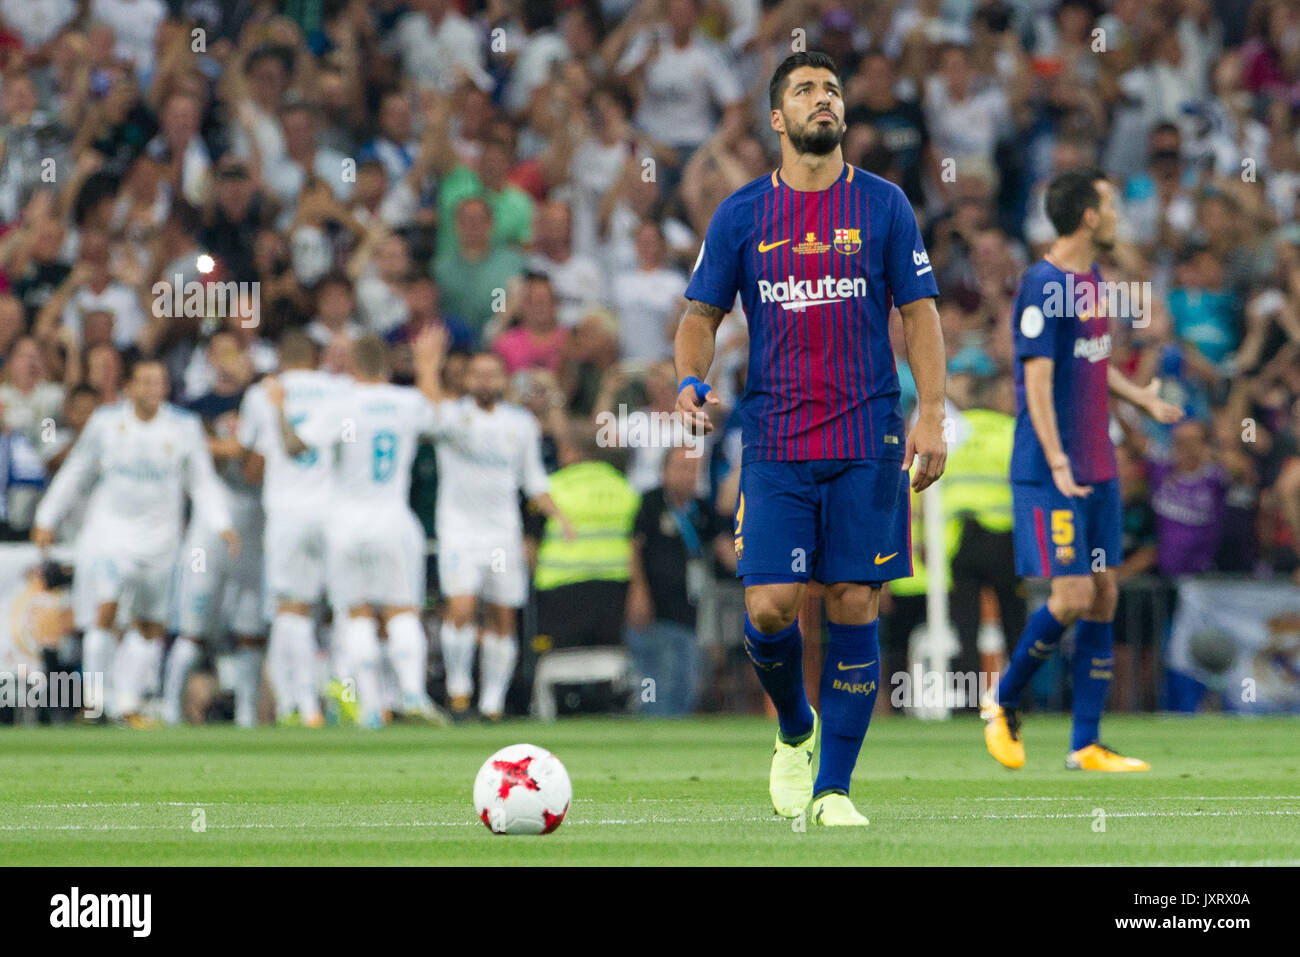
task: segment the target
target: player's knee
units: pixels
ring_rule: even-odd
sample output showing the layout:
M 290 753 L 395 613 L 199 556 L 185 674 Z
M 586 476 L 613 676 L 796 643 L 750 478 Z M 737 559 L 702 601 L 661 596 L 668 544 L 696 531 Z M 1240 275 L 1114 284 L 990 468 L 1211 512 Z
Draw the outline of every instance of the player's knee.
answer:
M 1094 582 L 1094 591 L 1092 603 L 1087 616 L 1093 620 L 1108 620 L 1114 617 L 1118 598 L 1118 588 L 1112 577 L 1107 576 L 1097 578 Z
M 751 623 L 763 634 L 774 634 L 787 628 L 796 620 L 798 613 L 798 606 L 796 602 L 788 601 L 782 595 L 770 593 L 761 593 L 754 595 L 746 595 L 747 610 Z
M 1071 577 L 1059 580 L 1054 587 L 1054 595 L 1061 610 L 1071 621 L 1089 612 L 1092 607 L 1096 591 L 1093 581 L 1089 578 Z
M 831 621 L 843 624 L 868 624 L 878 616 L 880 589 L 859 583 L 838 583 L 827 587 L 826 598 L 827 614 Z
M 99 606 L 96 613 L 96 624 L 99 629 L 112 629 L 116 623 L 117 605 L 111 603 Z

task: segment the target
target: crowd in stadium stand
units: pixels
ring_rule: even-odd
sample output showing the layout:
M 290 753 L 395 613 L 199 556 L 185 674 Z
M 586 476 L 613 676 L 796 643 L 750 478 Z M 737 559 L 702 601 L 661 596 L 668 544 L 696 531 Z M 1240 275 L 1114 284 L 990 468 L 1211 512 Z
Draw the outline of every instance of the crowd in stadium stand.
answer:
M 1054 238 L 1043 209 L 1044 186 L 1057 171 L 1095 163 L 1113 180 L 1122 201 L 1121 240 L 1103 266 L 1109 280 L 1151 283 L 1144 316 L 1111 319 L 1112 361 L 1140 383 L 1159 376 L 1165 398 L 1186 406 L 1188 422 L 1168 428 L 1115 413 L 1130 546 L 1120 575 L 1216 572 L 1294 576 L 1300 571 L 1300 236 L 1300 2 L 1264 0 L 450 0 L 0 0 L 0 516 L 7 539 L 25 539 L 40 491 L 95 406 L 117 400 L 132 355 L 162 355 L 179 405 L 237 392 L 275 368 L 275 341 L 286 329 L 304 329 L 321 347 L 325 367 L 346 373 L 356 337 L 377 332 L 390 342 L 395 370 L 410 377 L 410 331 L 440 321 L 452 335 L 446 387 L 455 392 L 465 353 L 493 350 L 510 370 L 512 397 L 539 417 L 552 470 L 577 457 L 574 422 L 595 431 L 603 413 L 671 411 L 676 397 L 671 345 L 685 287 L 710 215 L 724 196 L 777 165 L 766 82 L 791 49 L 825 50 L 841 66 L 848 124 L 845 160 L 900 184 L 914 205 L 934 267 L 955 403 L 1006 396 L 1011 364 L 1011 305 L 1019 275 Z M 724 578 L 739 435 L 724 425 L 697 458 L 663 454 L 682 438 L 666 418 L 640 443 L 618 422 L 620 448 L 592 450 L 613 460 L 644 504 L 629 533 L 640 544 L 625 604 L 638 641 L 662 621 L 655 654 L 691 626 L 693 615 L 668 607 L 697 583 L 674 578 L 665 548 L 698 462 L 699 541 L 677 546 Z M 258 283 L 258 314 L 178 316 L 158 306 L 154 284 L 177 279 Z M 728 411 L 744 386 L 747 330 L 738 308 L 723 325 L 713 379 Z M 900 335 L 895 344 L 905 412 L 916 397 Z M 430 495 L 432 477 L 417 475 L 415 497 Z M 686 710 L 695 691 L 674 688 Z

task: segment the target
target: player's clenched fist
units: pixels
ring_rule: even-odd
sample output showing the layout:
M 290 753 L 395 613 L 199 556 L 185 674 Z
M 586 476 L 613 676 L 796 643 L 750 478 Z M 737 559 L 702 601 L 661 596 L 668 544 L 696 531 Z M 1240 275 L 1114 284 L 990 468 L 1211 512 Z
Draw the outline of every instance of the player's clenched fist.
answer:
M 706 409 L 706 405 L 720 405 L 720 401 L 709 386 L 693 375 L 682 380 L 679 386 L 676 408 L 687 428 L 694 434 L 706 434 L 712 431 L 713 425 Z
M 943 436 L 943 418 L 922 415 L 907 436 L 904 461 L 902 467 L 904 471 L 909 470 L 915 460 L 916 470 L 912 477 L 911 488 L 918 493 L 942 477 L 946 464 L 946 443 Z

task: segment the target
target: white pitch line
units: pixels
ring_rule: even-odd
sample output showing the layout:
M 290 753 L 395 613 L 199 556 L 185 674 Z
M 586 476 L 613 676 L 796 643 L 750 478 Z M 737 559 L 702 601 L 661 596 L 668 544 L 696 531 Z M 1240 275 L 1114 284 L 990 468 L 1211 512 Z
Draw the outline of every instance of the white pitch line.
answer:
M 308 829 L 337 830 L 353 828 L 474 828 L 483 826 L 479 820 L 451 822 L 443 821 L 322 823 L 306 822 L 218 824 L 207 824 L 205 830 L 299 830 Z M 109 824 L 75 824 L 53 825 L 31 824 L 0 825 L 0 832 L 34 832 L 94 831 L 115 832 L 191 830 L 190 822 L 173 824 L 141 825 Z M 775 821 L 775 817 L 750 817 L 746 818 L 679 819 L 661 818 L 629 819 L 575 820 L 566 823 L 581 826 L 614 826 L 621 825 L 759 823 Z
M 1106 812 L 1106 819 L 1117 818 L 1245 817 L 1262 816 L 1300 816 L 1300 810 L 1259 810 L 1206 811 L 1156 811 Z M 1095 814 L 1081 813 L 1014 814 L 930 815 L 901 816 L 898 820 L 1012 820 L 1093 819 Z
M 1214 801 L 1279 800 L 1300 800 L 1300 795 L 1241 795 L 1231 796 L 1227 795 L 1209 796 L 1162 796 L 1157 800 Z M 1102 796 L 1096 795 L 1070 795 L 1061 797 L 1015 796 L 995 797 L 991 796 L 958 797 L 954 800 L 995 801 L 1055 801 L 1078 800 L 1097 800 Z M 1145 798 L 1137 796 L 1116 796 L 1123 800 L 1155 800 L 1158 798 Z
M 403 828 L 478 827 L 479 821 L 331 822 L 309 822 L 208 824 L 205 828 L 215 830 L 269 830 Z M 785 823 L 773 817 L 740 816 L 707 818 L 655 817 L 633 819 L 571 819 L 570 824 L 580 826 L 614 826 L 704 824 Z M 170 824 L 0 824 L 0 832 L 25 831 L 113 831 L 190 830 L 191 822 Z M 885 821 L 1045 820 L 1090 819 L 1095 816 L 1090 813 L 907 815 L 884 814 Z M 1259 816 L 1300 816 L 1300 810 L 1243 809 L 1226 811 L 1119 811 L 1107 813 L 1107 818 L 1254 817 Z
M 1134 865 L 1125 864 L 1121 865 L 1111 865 L 1107 864 L 1099 866 L 1177 867 L 1264 867 L 1300 866 L 1300 859 L 1261 859 L 1254 861 L 1237 860 L 1186 862 L 1180 861 L 1141 863 Z

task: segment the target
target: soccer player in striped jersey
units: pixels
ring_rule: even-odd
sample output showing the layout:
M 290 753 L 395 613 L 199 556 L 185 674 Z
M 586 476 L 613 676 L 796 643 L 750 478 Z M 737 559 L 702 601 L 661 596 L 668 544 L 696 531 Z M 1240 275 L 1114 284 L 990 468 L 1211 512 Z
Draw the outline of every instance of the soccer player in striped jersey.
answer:
M 713 360 L 716 330 L 740 293 L 750 334 L 747 384 L 737 409 L 742 425 L 742 468 L 735 517 L 735 546 L 746 598 L 745 647 L 778 714 L 779 727 L 770 772 L 770 793 L 776 814 L 797 818 L 812 800 L 812 820 L 820 825 L 866 825 L 849 798 L 850 779 L 865 735 L 881 677 L 876 620 L 882 582 L 911 576 L 908 473 L 916 460 L 912 486 L 923 490 L 943 473 L 944 347 L 935 301 L 937 289 L 913 211 L 899 187 L 845 163 L 840 146 L 845 130 L 841 84 L 834 63 L 823 53 L 798 53 L 778 66 L 770 85 L 771 125 L 780 139 L 781 167 L 727 196 L 712 218 L 686 294 L 688 305 L 675 337 L 675 362 L 680 381 L 677 409 L 696 430 L 711 430 L 707 406 L 718 401 L 704 381 Z M 830 636 L 820 683 L 821 722 L 805 696 L 798 615 L 809 579 L 825 583 Z M 899 308 L 919 395 L 919 418 L 906 438 L 887 326 L 893 307 Z M 819 722 L 822 726 L 819 771 L 814 783 L 812 765 Z
M 1066 628 L 1075 622 L 1073 670 L 1073 728 L 1067 768 L 1102 771 L 1148 771 L 1147 762 L 1120 755 L 1099 742 L 1099 723 L 1113 664 L 1113 622 L 1118 595 L 1113 568 L 1121 559 L 1121 504 L 1114 449 L 1109 436 L 1109 393 L 1125 399 L 1163 423 L 1181 419 L 1182 410 L 1158 398 L 1158 379 L 1140 388 L 1110 364 L 1109 302 L 1095 258 L 1114 244 L 1118 219 L 1112 187 L 1096 169 L 1063 172 L 1048 185 L 1045 210 L 1059 236 L 1045 256 L 1025 272 L 1012 307 L 1017 415 L 1011 466 L 1016 574 L 1050 579 L 1050 599 L 1030 617 L 998 687 L 983 703 L 986 745 L 994 758 L 1008 768 L 1020 768 L 1025 760 L 1019 713 L 1021 694 L 1038 667 L 1056 648 Z

